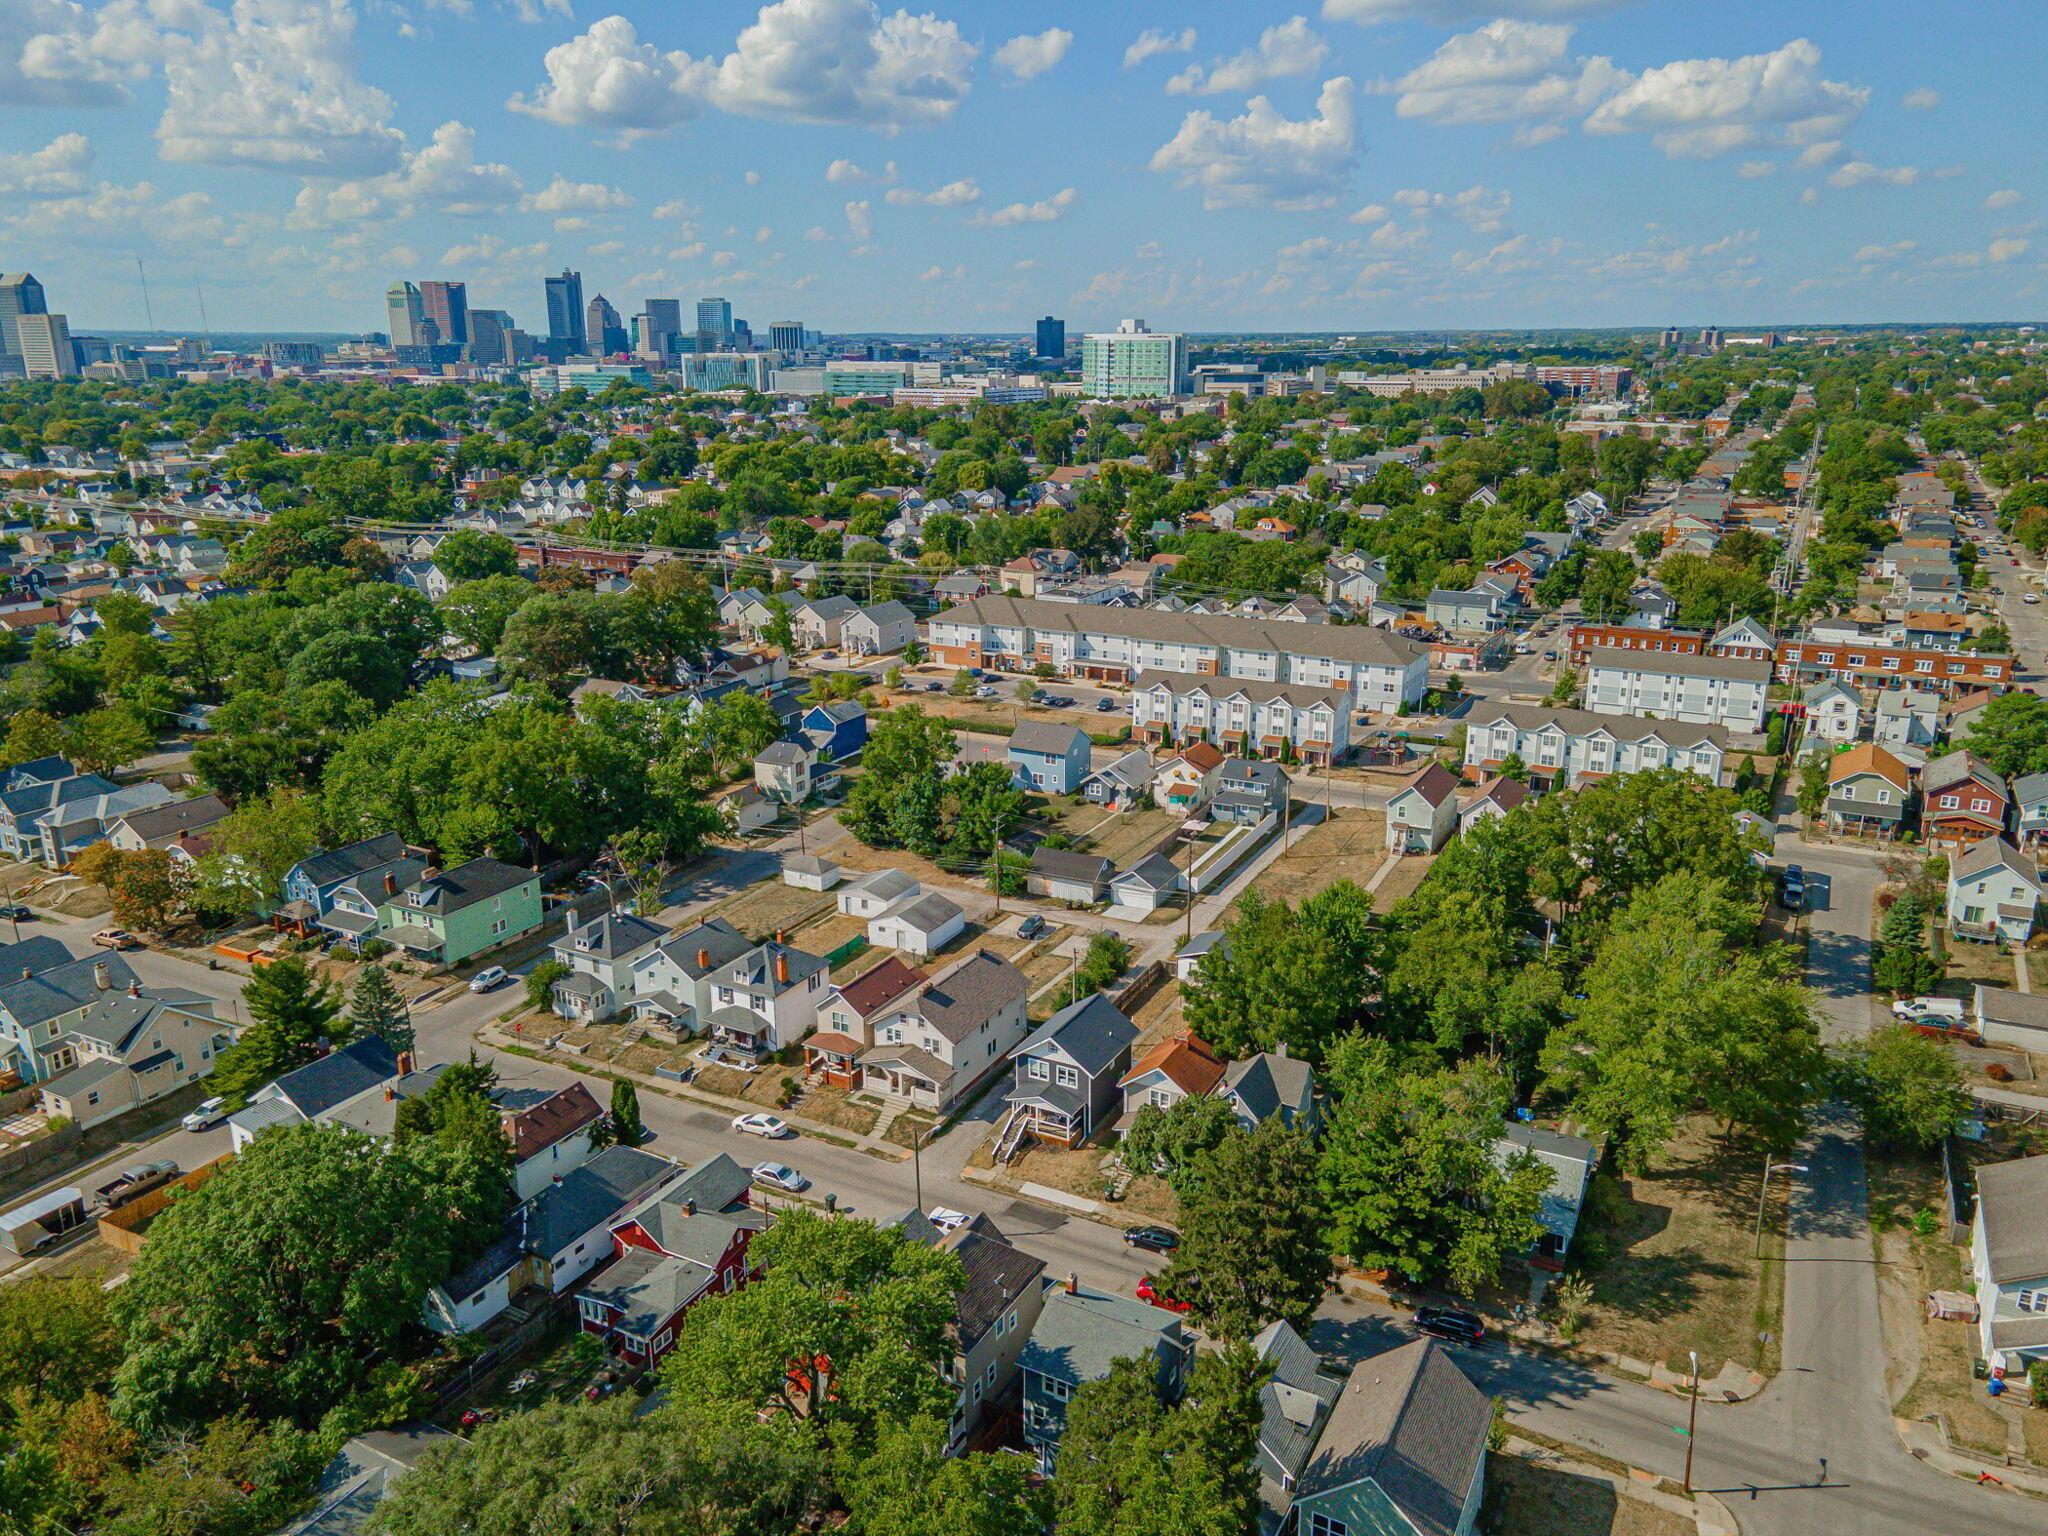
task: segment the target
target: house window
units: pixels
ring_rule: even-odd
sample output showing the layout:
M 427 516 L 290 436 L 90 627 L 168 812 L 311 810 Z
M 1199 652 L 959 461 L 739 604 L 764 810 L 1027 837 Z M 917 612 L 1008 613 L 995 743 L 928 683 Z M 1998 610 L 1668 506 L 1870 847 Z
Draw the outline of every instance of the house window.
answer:
M 1058 1066 L 1056 1080 L 1059 1086 L 1070 1088 L 1079 1087 L 1079 1074 L 1077 1069 L 1072 1066 L 1062 1064 Z
M 1154 1088 L 1148 1091 L 1147 1103 L 1164 1109 L 1170 1108 L 1173 1102 L 1173 1095 L 1169 1090 L 1161 1088 Z
M 1307 1528 L 1308 1536 L 1348 1536 L 1348 1524 L 1342 1520 L 1314 1511 L 1309 1517 Z
M 100 1095 L 96 1090 L 88 1093 L 86 1102 L 90 1105 L 97 1105 L 100 1101 Z
M 987 1368 L 985 1375 L 985 1384 L 991 1391 L 995 1385 L 998 1367 L 995 1362 L 991 1362 Z
M 982 1383 L 978 1380 L 971 1385 L 971 1400 L 975 1403 L 979 1404 L 982 1394 Z
M 1046 1396 L 1054 1401 L 1065 1402 L 1069 1399 L 1070 1388 L 1068 1383 L 1054 1378 L 1042 1377 L 1041 1380 Z
M 659 1353 L 667 1349 L 673 1341 L 673 1329 L 664 1328 L 655 1338 L 652 1345 L 652 1353 Z
M 2019 1311 L 2031 1313 L 2048 1313 L 2048 1289 L 2019 1290 L 2015 1295 L 2015 1305 Z

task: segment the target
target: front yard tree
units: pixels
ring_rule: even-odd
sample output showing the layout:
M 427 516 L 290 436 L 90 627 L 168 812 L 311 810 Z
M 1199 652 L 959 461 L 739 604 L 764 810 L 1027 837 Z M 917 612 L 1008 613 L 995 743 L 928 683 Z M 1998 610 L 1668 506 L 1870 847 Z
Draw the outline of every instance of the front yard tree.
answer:
M 483 1220 L 498 1215 L 464 1208 L 449 1163 L 412 1149 L 387 1146 L 350 1130 L 304 1125 L 269 1129 L 214 1177 L 164 1210 L 113 1306 L 128 1350 L 116 1377 L 116 1409 L 123 1421 L 151 1433 L 223 1414 L 282 1415 L 308 1423 L 364 1382 L 373 1362 L 417 1327 L 423 1298 L 451 1269 Z
M 415 1034 L 406 1002 L 384 965 L 372 962 L 364 967 L 351 992 L 348 1020 L 350 1034 L 356 1037 L 375 1035 L 385 1041 L 397 1055 L 415 1050 Z
M 1373 952 L 1369 899 L 1350 881 L 1340 881 L 1294 908 L 1250 890 L 1240 899 L 1224 943 L 1211 950 L 1184 996 L 1189 1024 L 1227 1056 L 1238 1057 L 1283 1046 L 1298 1055 L 1317 1060 L 1339 1029 L 1356 1017 L 1370 983 Z
M 110 1319 L 109 1294 L 92 1275 L 32 1275 L 0 1289 L 0 1401 L 23 1389 L 56 1402 L 69 1402 L 106 1385 L 121 1358 L 120 1335 Z
M 904 1424 L 883 1424 L 878 1430 L 874 1451 L 841 1470 L 838 1481 L 849 1513 L 848 1536 L 1036 1536 L 1050 1527 L 1051 1489 L 1034 1483 L 1027 1458 L 980 1452 L 950 1458 L 944 1454 L 945 1429 L 935 1418 Z
M 1969 1115 L 1972 1103 L 1960 1066 L 1945 1042 L 1917 1034 L 1909 1025 L 1891 1024 L 1874 1031 L 1867 1040 L 1850 1046 L 1841 1061 L 1844 1094 L 1862 1110 L 1867 1134 L 1880 1144 L 1918 1150 L 1934 1147 Z
M 1538 1211 L 1551 1174 L 1528 1156 L 1501 1162 L 1494 1153 L 1512 1097 L 1511 1083 L 1496 1069 L 1475 1059 L 1452 1068 L 1403 1067 L 1388 1041 L 1354 1034 L 1337 1043 L 1325 1070 L 1331 1089 L 1320 1176 L 1333 1246 L 1365 1268 L 1383 1268 L 1419 1281 L 1445 1279 L 1467 1294 L 1498 1276 L 1505 1261 L 1528 1247 L 1541 1233 Z
M 550 959 L 536 964 L 527 974 L 524 985 L 525 998 L 528 1006 L 536 1010 L 546 1010 L 552 1006 L 552 991 L 556 982 L 571 974 L 570 967 L 564 963 Z
M 1195 1185 L 1198 1160 L 1238 1129 L 1235 1110 L 1228 1100 L 1209 1095 L 1189 1095 L 1164 1108 L 1148 1103 L 1139 1109 L 1117 1152 L 1123 1161 L 1135 1174 L 1156 1172 L 1164 1176 L 1184 1203 Z
M 233 1045 L 218 1057 L 210 1085 L 224 1097 L 244 1096 L 278 1076 L 316 1058 L 339 1013 L 339 998 L 328 984 L 315 978 L 301 957 L 286 955 L 257 970 L 241 993 L 251 1021 Z
M 141 849 L 124 852 L 114 871 L 111 892 L 113 917 L 124 925 L 153 932 L 162 932 L 178 913 L 182 896 L 170 852 L 159 849 Z
M 610 1114 L 613 1133 L 620 1144 L 629 1147 L 637 1146 L 645 1140 L 646 1132 L 640 1116 L 636 1085 L 630 1079 L 620 1078 L 613 1081 L 610 1099 Z
M 2000 774 L 2013 778 L 2048 768 L 2048 700 L 2028 690 L 2011 690 L 1992 699 L 1979 712 L 1962 744 L 1985 761 Z
M 1273 1116 L 1248 1133 L 1235 1128 L 1212 1148 L 1197 1154 L 1180 1180 L 1180 1240 L 1162 1279 L 1166 1293 L 1192 1305 L 1195 1318 L 1207 1332 L 1224 1339 L 1247 1340 L 1276 1318 L 1305 1333 L 1323 1296 L 1331 1268 L 1315 1147 L 1305 1130 L 1286 1126 Z
M 895 707 L 877 720 L 862 754 L 862 773 L 849 790 L 840 818 L 849 831 L 871 846 L 904 847 L 929 858 L 942 847 L 943 776 L 945 765 L 955 759 L 957 747 L 951 726 L 942 718 L 929 716 L 915 704 Z

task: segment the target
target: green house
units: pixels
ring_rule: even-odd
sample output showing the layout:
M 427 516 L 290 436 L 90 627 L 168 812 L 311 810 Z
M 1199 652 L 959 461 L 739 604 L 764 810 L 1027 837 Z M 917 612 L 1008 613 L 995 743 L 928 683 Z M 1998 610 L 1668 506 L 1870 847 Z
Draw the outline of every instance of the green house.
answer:
M 542 926 L 543 913 L 538 874 L 485 856 L 445 871 L 425 870 L 415 883 L 386 897 L 379 907 L 379 937 L 420 958 L 454 966 L 473 956 Z
M 1441 1345 L 1425 1338 L 1365 1360 L 1351 1374 L 1294 1489 L 1288 1527 L 1293 1536 L 1469 1536 L 1474 1530 L 1483 1491 L 1487 1438 L 1492 1418 L 1492 1400 L 1464 1375 Z

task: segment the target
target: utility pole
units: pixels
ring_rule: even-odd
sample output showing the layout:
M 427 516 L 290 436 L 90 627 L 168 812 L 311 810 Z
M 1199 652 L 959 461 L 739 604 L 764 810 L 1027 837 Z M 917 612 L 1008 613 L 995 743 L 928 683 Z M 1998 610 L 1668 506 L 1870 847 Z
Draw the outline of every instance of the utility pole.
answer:
M 1699 1389 L 1699 1372 L 1697 1351 L 1689 1351 L 1691 1384 L 1691 1398 L 1688 1423 L 1686 1464 L 1683 1481 L 1684 1491 L 1688 1498 L 1693 1497 L 1692 1478 Z
M 991 876 L 995 899 L 994 918 L 1000 919 L 1002 912 L 1002 869 L 1001 856 L 1003 847 L 1002 834 L 1002 819 L 999 813 L 994 822 L 994 843 L 992 854 Z

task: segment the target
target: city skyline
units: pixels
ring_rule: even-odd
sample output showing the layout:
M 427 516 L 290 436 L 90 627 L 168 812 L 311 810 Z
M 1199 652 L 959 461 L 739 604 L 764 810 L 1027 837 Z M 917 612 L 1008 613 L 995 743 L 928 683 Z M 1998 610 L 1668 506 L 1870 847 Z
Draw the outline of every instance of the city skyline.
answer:
M 1668 0 L 1336 0 L 1245 15 L 1211 4 L 1109 15 L 1062 3 L 1015 13 L 968 0 L 912 15 L 853 0 L 785 0 L 708 17 L 553 0 L 440 0 L 412 11 L 333 0 L 246 0 L 232 9 L 0 0 L 0 262 L 64 289 L 74 329 L 142 330 L 147 319 L 135 261 L 146 260 L 157 329 L 198 331 L 202 288 L 215 330 L 362 332 L 385 328 L 384 294 L 394 281 L 465 283 L 468 303 L 549 335 L 542 279 L 570 268 L 630 318 L 648 297 L 723 295 L 756 329 L 792 313 L 827 331 L 1030 332 L 1037 315 L 1061 315 L 1075 335 L 1139 314 L 1177 330 L 1403 330 L 2031 318 L 2043 308 L 2038 102 L 2023 73 L 2042 22 L 2016 3 L 1973 7 L 1973 35 L 2002 45 L 1927 50 L 1922 10 L 1818 4 L 1798 15 L 1696 15 Z

